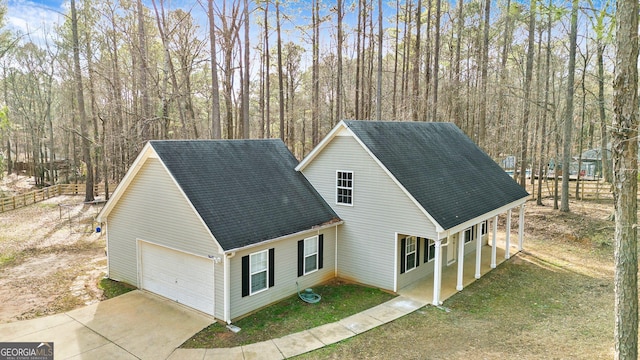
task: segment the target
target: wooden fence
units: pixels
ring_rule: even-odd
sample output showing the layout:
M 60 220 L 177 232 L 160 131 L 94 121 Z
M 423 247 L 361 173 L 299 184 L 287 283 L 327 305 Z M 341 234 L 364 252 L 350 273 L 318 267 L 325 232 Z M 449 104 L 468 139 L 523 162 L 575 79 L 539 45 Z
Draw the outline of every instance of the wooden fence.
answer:
M 86 184 L 58 184 L 11 197 L 0 198 L 0 213 L 7 211 L 16 209 L 39 202 L 40 202 L 53 197 L 63 195 L 84 195 Z M 94 186 L 94 195 L 104 194 L 104 184 L 99 184 Z M 110 188 L 114 190 L 115 186 L 110 184 Z
M 581 180 L 577 182 L 573 180 L 569 182 L 569 197 L 572 199 L 576 199 L 576 186 L 579 186 L 578 194 L 578 199 L 586 200 L 593 199 L 613 199 L 612 187 L 611 184 L 601 180 Z M 550 179 L 546 181 L 543 180 L 541 197 L 553 197 L 554 191 L 554 181 Z M 527 191 L 532 194 L 532 198 L 537 198 L 537 182 L 532 186 L 527 178 Z M 558 192 L 560 197 L 561 189 L 561 178 L 558 181 Z

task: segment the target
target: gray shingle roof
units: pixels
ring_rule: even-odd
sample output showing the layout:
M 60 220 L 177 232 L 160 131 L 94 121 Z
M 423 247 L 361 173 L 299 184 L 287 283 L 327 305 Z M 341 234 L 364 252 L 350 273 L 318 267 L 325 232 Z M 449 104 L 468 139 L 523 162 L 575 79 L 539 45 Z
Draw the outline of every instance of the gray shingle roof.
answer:
M 175 141 L 150 141 L 152 146 L 220 244 L 225 251 L 239 248 L 305 230 L 338 219 L 337 215 L 315 190 L 302 174 L 294 170 L 297 161 L 281 140 L 181 140 Z
M 451 123 L 347 121 L 345 123 L 428 213 L 446 230 L 528 196 L 527 192 L 505 173 L 503 169 L 497 164 L 457 127 Z

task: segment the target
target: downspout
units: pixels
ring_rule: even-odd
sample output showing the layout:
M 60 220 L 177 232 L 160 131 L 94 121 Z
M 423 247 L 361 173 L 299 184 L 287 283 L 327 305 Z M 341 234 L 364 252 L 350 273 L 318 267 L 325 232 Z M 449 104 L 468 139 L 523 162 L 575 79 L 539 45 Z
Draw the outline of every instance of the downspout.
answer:
M 334 253 L 335 251 L 334 258 L 334 278 L 337 278 L 338 276 L 338 227 L 340 225 L 338 225 L 336 226 L 335 227 L 335 240 Z
M 224 262 L 224 320 L 227 324 L 231 324 L 230 311 L 230 259 L 234 257 L 236 253 L 232 252 L 230 253 L 225 253 Z

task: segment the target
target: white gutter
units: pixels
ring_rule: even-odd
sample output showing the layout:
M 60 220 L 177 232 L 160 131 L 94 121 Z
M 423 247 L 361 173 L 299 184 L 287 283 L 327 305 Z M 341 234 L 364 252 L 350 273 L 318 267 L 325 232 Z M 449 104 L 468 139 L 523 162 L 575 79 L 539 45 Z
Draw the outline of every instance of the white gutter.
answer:
M 268 240 L 237 248 L 230 249 L 224 252 L 226 254 L 232 252 L 242 251 L 250 248 L 267 244 L 295 237 L 298 237 L 310 233 L 318 232 L 328 228 L 344 224 L 344 220 L 339 220 L 341 221 L 333 222 L 315 227 L 309 229 L 286 235 L 275 238 Z

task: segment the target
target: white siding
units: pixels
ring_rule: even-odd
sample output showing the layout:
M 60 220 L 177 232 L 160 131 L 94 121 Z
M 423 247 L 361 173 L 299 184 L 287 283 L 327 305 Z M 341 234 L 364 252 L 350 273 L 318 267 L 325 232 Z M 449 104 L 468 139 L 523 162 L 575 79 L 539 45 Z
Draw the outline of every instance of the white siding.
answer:
M 149 157 L 107 218 L 109 269 L 109 276 L 113 279 L 139 286 L 138 277 L 136 245 L 137 239 L 141 239 L 197 255 L 223 257 L 218 252 L 218 246 L 158 159 Z M 223 280 L 224 269 L 221 263 L 215 265 L 215 309 L 217 318 L 223 318 Z
M 242 251 L 238 251 L 231 261 L 231 318 L 235 319 L 292 295 L 296 294 L 296 280 L 299 284 L 301 290 L 325 282 L 334 278 L 335 265 L 335 228 L 330 228 L 320 232 L 324 236 L 323 268 L 312 273 L 299 277 L 297 275 L 297 246 L 298 241 L 317 234 L 313 233 L 276 242 L 261 245 Z M 242 257 L 250 254 L 272 248 L 276 249 L 274 254 L 275 260 L 274 269 L 275 273 L 274 286 L 254 295 L 242 297 Z
M 396 257 L 397 244 L 396 233 L 407 234 L 435 239 L 437 235 L 434 225 L 393 181 L 366 151 L 351 136 L 336 136 L 310 164 L 302 171 L 325 200 L 330 204 L 345 223 L 339 228 L 338 261 L 338 276 L 393 291 L 395 274 L 399 273 L 399 261 Z M 336 170 L 353 171 L 353 206 L 336 205 L 336 174 Z

